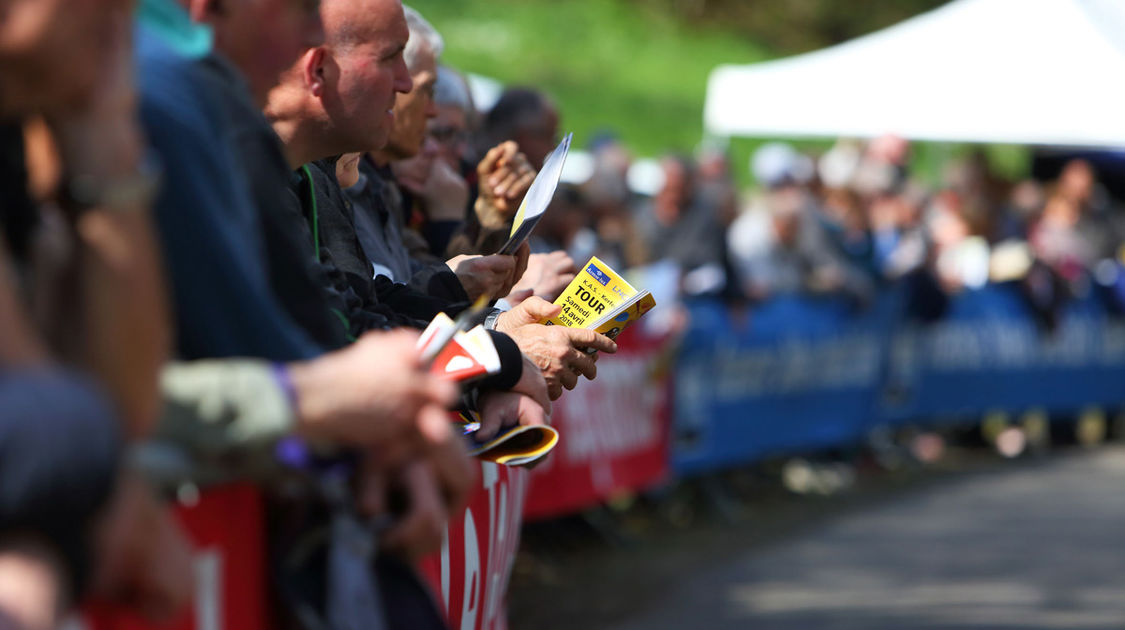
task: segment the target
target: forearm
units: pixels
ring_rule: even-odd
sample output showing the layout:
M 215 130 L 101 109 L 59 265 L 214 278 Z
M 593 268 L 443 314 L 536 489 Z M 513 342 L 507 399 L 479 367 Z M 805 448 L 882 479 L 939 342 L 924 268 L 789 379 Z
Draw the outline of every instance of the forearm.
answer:
M 119 408 L 128 433 L 135 437 L 148 433 L 155 418 L 159 405 L 158 374 L 168 356 L 170 344 L 170 328 L 161 270 L 162 266 L 147 211 L 138 208 L 124 211 L 93 211 L 80 218 L 78 226 L 83 246 L 78 261 L 81 270 L 80 287 L 81 295 L 80 312 L 83 320 L 82 357 L 87 368 L 101 380 Z
M 157 380 L 160 367 L 167 358 L 170 345 L 170 326 L 160 257 L 149 208 L 153 190 L 143 186 L 149 175 L 142 169 L 140 133 L 132 122 L 104 125 L 86 122 L 59 124 L 57 134 L 67 178 L 61 198 L 73 216 L 79 251 L 72 261 L 76 266 L 78 292 L 77 313 L 80 324 L 79 359 L 102 382 L 119 409 L 129 435 L 140 436 L 150 429 L 158 408 Z M 99 190 L 84 190 L 82 182 L 98 182 Z

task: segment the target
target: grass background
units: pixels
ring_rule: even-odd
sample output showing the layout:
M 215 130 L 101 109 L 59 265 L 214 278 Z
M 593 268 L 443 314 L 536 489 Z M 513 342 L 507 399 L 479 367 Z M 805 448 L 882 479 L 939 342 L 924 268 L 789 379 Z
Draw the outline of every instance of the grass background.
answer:
M 574 131 L 577 145 L 582 148 L 595 133 L 612 130 L 636 155 L 654 157 L 672 151 L 691 153 L 703 138 L 702 115 L 708 75 L 719 63 L 754 63 L 801 51 L 768 45 L 770 22 L 759 25 L 758 38 L 743 20 L 696 9 L 706 20 L 686 13 L 682 3 L 632 0 L 409 0 L 442 34 L 446 41 L 445 62 L 462 70 L 488 76 L 510 85 L 526 85 L 544 88 L 558 103 L 562 114 L 561 131 Z M 927 179 L 937 178 L 943 161 L 968 151 L 967 147 L 922 145 L 917 148 L 915 169 Z M 1016 147 L 989 147 L 988 156 L 1004 175 L 1018 176 L 1026 169 L 1026 152 Z M 752 151 L 766 139 L 735 139 L 729 148 L 740 183 L 752 183 L 746 167 Z M 798 45 L 805 47 L 823 45 L 856 36 L 880 24 L 869 21 L 836 30 L 818 40 L 810 35 Z M 902 0 L 883 2 L 886 24 L 902 19 L 904 10 Z M 773 22 L 801 32 L 802 15 L 777 14 Z M 813 151 L 829 147 L 830 141 L 795 143 Z M 795 11 L 802 8 L 801 0 L 783 0 Z M 754 0 L 745 0 L 738 10 L 754 4 Z M 941 0 L 914 0 L 932 5 Z M 782 5 L 773 3 L 768 7 L 776 12 Z M 815 34 L 814 23 L 806 30 Z

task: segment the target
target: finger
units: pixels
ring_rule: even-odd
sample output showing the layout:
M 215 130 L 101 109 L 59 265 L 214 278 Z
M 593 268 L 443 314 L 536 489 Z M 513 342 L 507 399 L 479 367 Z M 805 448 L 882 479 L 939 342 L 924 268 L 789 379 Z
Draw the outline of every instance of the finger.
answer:
M 490 181 L 494 181 L 499 180 L 498 183 L 492 183 L 492 189 L 493 195 L 497 197 L 508 197 L 508 192 L 516 182 L 521 179 L 522 174 L 517 172 L 504 172 L 503 176 L 500 174 L 494 175 Z
M 519 290 L 511 291 L 504 299 L 513 307 L 518 305 L 534 294 L 534 289 L 520 289 Z
M 399 522 L 384 534 L 383 540 L 389 548 L 401 550 L 411 558 L 415 558 L 440 547 L 447 515 L 440 497 L 439 489 L 430 468 L 426 465 L 419 463 L 408 468 L 404 475 L 403 480 L 409 499 L 408 511 Z
M 477 482 L 475 460 L 467 455 L 463 440 L 454 440 L 432 453 L 428 459 L 432 466 L 448 511 L 457 510 L 463 508 L 473 486 Z
M 511 200 L 521 199 L 527 193 L 537 174 L 533 171 L 520 174 L 519 178 L 506 189 L 504 193 L 496 193 L 502 194 Z
M 493 406 L 482 410 L 480 414 L 480 428 L 471 436 L 478 444 L 487 442 L 497 435 L 504 423 L 505 415 L 499 406 Z
M 537 323 L 555 316 L 560 313 L 562 308 L 536 296 L 533 296 L 523 301 L 519 308 L 522 309 L 522 313 L 526 318 L 526 323 Z
M 429 402 L 447 408 L 451 408 L 456 404 L 459 397 L 459 392 L 458 387 L 455 383 L 437 377 L 424 371 L 424 375 L 419 381 L 422 387 L 422 398 L 423 402 Z
M 578 375 L 568 367 L 564 366 L 562 370 L 559 371 L 558 378 L 563 387 L 568 390 L 573 390 L 576 386 L 578 382 Z
M 481 258 L 481 264 L 485 265 L 489 272 L 506 275 L 509 274 L 518 262 L 514 256 L 495 254 Z
M 563 388 L 557 379 L 548 379 L 548 392 L 549 398 L 553 401 L 558 400 L 561 396 L 563 392 Z
M 513 158 L 518 152 L 518 148 L 515 142 L 511 141 L 507 141 L 495 147 L 500 150 L 490 172 L 492 173 L 488 181 L 489 185 L 494 188 L 506 174 L 512 172 L 511 162 Z
M 451 426 L 452 422 L 448 411 L 441 407 L 428 405 L 418 411 L 417 420 L 417 426 L 420 434 L 427 444 L 439 444 L 451 438 L 453 432 Z
M 520 154 L 518 144 L 512 140 L 507 140 L 496 146 L 500 149 L 500 154 L 497 161 L 497 167 L 501 168 L 508 167 L 510 168 L 516 156 Z
M 570 274 L 575 274 L 578 272 L 578 268 L 574 260 L 569 256 L 565 254 L 556 261 L 553 267 L 555 273 L 559 275 Z
M 565 328 L 564 330 L 569 337 L 573 347 L 580 350 L 587 349 L 602 351 L 612 354 L 617 352 L 617 344 L 606 336 L 590 330 Z
M 520 426 L 529 426 L 546 425 L 548 412 L 545 408 L 531 398 L 522 395 L 519 402 L 518 413 L 519 418 L 518 422 Z
M 594 360 L 585 352 L 577 350 L 571 350 L 566 362 L 568 368 L 577 374 L 585 375 L 587 379 L 592 380 L 596 377 L 597 370 Z
M 385 499 L 387 488 L 387 478 L 385 472 L 376 464 L 367 462 L 374 459 L 373 453 L 365 458 L 364 469 L 357 479 L 357 485 L 355 493 L 357 508 L 360 515 L 370 518 L 386 512 L 387 507 Z
M 484 181 L 496 167 L 497 163 L 504 151 L 503 145 L 499 145 L 489 150 L 478 165 L 477 170 L 479 179 Z

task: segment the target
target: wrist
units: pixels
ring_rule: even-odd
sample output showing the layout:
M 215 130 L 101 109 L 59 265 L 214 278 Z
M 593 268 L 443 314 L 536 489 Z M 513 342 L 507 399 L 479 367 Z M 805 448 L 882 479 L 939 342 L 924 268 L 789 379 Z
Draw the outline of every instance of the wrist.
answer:
M 295 420 L 294 431 L 297 436 L 303 439 L 315 439 L 319 423 L 316 421 L 320 416 L 316 399 L 311 393 L 316 391 L 315 382 L 315 367 L 307 362 L 286 364 L 275 364 L 275 377 L 279 378 L 279 383 L 289 399 Z
M 135 172 L 143 160 L 144 150 L 143 135 L 137 123 L 131 117 L 115 116 L 110 117 L 90 116 L 55 122 L 52 126 L 63 166 L 66 171 L 97 177 L 110 177 Z

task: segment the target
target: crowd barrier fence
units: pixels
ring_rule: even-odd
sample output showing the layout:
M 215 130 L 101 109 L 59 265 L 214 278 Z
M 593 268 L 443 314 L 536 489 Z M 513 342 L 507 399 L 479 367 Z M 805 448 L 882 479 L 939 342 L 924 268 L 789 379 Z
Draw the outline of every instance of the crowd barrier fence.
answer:
M 467 508 L 451 517 L 441 552 L 423 560 L 420 568 L 455 630 L 503 630 L 506 626 L 506 593 L 524 519 L 550 518 L 588 509 L 621 492 L 639 492 L 673 476 L 685 477 L 752 463 L 763 458 L 859 444 L 873 428 L 913 422 L 955 422 L 995 411 L 1018 413 L 1036 408 L 1055 414 L 1076 413 L 1092 405 L 1111 408 L 1125 404 L 1125 320 L 1112 317 L 1095 297 L 1071 302 L 1053 331 L 1039 325 L 1014 285 L 992 285 L 956 296 L 944 318 L 927 324 L 905 318 L 903 294 L 893 290 L 861 310 L 841 299 L 791 296 L 773 299 L 746 311 L 704 299 L 687 303 L 691 324 L 674 349 L 668 337 L 647 337 L 640 326 L 621 335 L 619 354 L 599 360 L 597 380 L 583 383 L 556 403 L 553 418 L 562 438 L 554 453 L 535 470 L 513 469 L 484 462 Z M 197 504 L 177 507 L 178 518 L 196 546 L 196 601 L 183 618 L 163 627 L 179 630 L 261 629 L 269 626 L 265 579 L 262 504 L 251 486 L 235 485 L 204 490 Z M 93 630 L 153 628 L 136 617 L 91 605 L 78 626 Z

